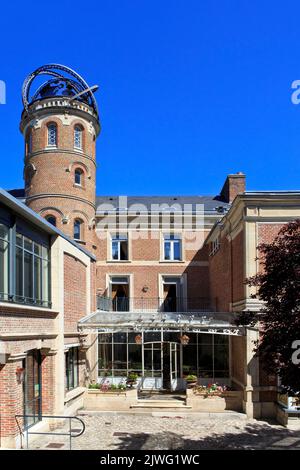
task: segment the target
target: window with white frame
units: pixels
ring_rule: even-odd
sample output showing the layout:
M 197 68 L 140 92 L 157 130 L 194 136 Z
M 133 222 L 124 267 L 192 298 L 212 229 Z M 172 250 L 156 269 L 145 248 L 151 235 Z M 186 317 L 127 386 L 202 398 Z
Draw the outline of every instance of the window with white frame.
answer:
M 164 260 L 169 261 L 180 261 L 182 258 L 182 243 L 181 236 L 177 234 L 164 234 Z
M 74 148 L 80 150 L 82 150 L 82 138 L 83 130 L 81 126 L 80 125 L 76 125 L 74 128 Z
M 211 247 L 210 256 L 213 256 L 220 248 L 220 239 L 218 236 L 216 239 L 211 242 Z
M 49 123 L 47 126 L 47 130 L 48 136 L 47 145 L 50 146 L 57 146 L 57 127 L 56 123 Z
M 118 261 L 128 260 L 128 239 L 127 235 L 118 234 L 116 235 L 112 235 L 111 240 L 111 259 L 114 260 L 120 260 Z

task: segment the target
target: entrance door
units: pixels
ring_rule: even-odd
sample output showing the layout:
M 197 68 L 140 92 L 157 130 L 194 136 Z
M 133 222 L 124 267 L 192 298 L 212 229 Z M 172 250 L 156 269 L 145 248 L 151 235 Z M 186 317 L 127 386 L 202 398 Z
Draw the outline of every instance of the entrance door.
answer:
M 162 359 L 163 361 L 162 367 L 163 381 L 163 389 L 173 391 L 177 389 L 178 375 L 178 361 L 179 357 L 178 348 L 178 343 L 172 342 L 163 342 L 163 355 Z
M 173 276 L 164 276 L 163 281 L 163 311 L 168 312 L 176 312 L 181 310 L 181 278 Z
M 24 403 L 24 415 L 31 415 L 29 418 L 25 419 L 25 425 L 28 426 L 32 425 L 41 420 L 41 356 L 40 351 L 35 349 L 28 352 L 26 359 L 23 362 L 23 366 L 25 369 L 25 373 L 23 385 Z

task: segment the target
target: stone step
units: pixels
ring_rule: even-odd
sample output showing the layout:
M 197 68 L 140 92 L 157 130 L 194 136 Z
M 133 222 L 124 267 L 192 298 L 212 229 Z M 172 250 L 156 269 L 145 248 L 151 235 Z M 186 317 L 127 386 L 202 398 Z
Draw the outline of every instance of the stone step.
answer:
M 191 409 L 191 406 L 187 406 L 184 402 L 180 401 L 173 400 L 168 402 L 169 401 L 163 400 L 153 400 L 147 399 L 149 400 L 140 400 L 135 404 L 131 405 L 130 408 L 142 408 L 163 409 Z

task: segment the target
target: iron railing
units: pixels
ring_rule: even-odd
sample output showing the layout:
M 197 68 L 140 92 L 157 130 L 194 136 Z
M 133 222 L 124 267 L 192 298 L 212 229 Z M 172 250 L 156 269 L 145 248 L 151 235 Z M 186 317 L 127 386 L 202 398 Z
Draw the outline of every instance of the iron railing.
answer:
M 97 296 L 97 309 L 102 311 L 111 312 L 174 312 L 208 312 L 213 311 L 212 302 L 207 298 L 202 297 L 194 298 L 171 297 L 163 298 L 158 297 L 156 298 L 152 298 L 118 297 L 111 298 L 103 296 Z
M 39 413 L 40 423 L 42 419 L 69 420 L 68 430 L 65 432 L 58 432 L 36 431 L 30 431 L 33 425 L 34 424 L 28 424 L 28 418 L 33 418 L 35 419 L 37 415 L 23 414 L 15 415 L 16 422 L 20 432 L 23 436 L 26 432 L 26 448 L 29 449 L 29 435 L 34 435 L 69 436 L 69 449 L 72 450 L 72 439 L 81 436 L 85 431 L 85 424 L 83 420 L 75 416 L 63 416 L 41 415 Z M 80 422 L 81 426 L 80 431 L 75 433 L 75 430 L 71 428 L 72 420 L 76 420 Z M 18 419 L 18 418 L 23 419 L 23 431 Z

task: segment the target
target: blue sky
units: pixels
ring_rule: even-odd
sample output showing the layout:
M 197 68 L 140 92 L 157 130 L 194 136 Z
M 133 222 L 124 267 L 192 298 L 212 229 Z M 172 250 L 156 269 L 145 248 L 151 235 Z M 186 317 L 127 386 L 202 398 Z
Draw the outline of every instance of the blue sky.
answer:
M 97 194 L 214 194 L 219 192 L 226 174 L 239 171 L 246 172 L 248 190 L 300 189 L 300 107 L 291 103 L 291 83 L 300 77 L 299 18 L 297 1 L 274 2 L 261 0 L 243 1 L 180 0 L 148 1 L 138 0 L 90 1 L 86 3 L 75 0 L 71 2 L 30 2 L 1 4 L 1 59 L 0 78 L 7 84 L 7 105 L 0 105 L 0 155 L 2 159 L 0 186 L 6 188 L 23 187 L 23 141 L 18 129 L 21 110 L 21 85 L 28 73 L 43 64 L 54 62 L 68 65 L 80 73 L 90 85 L 100 84 L 97 96 L 103 129 L 97 144 Z

